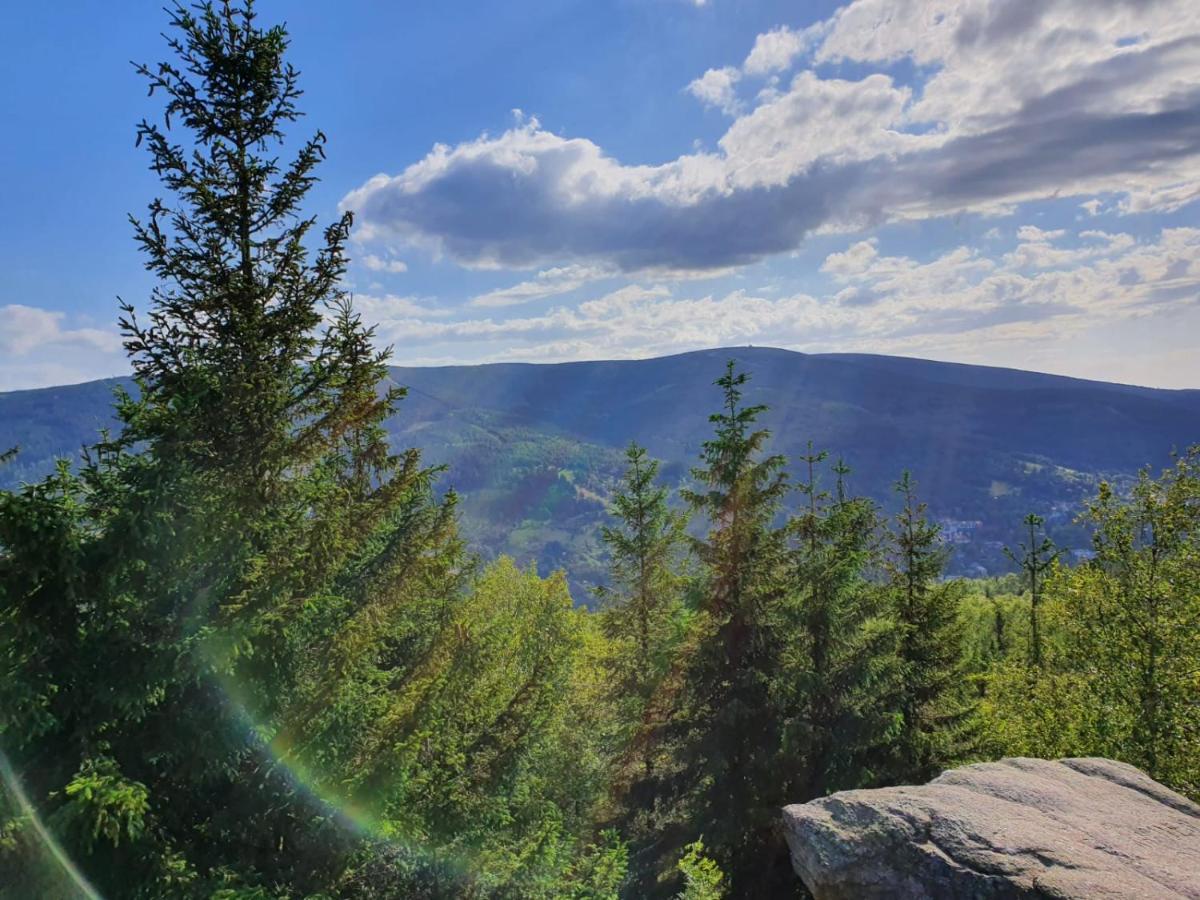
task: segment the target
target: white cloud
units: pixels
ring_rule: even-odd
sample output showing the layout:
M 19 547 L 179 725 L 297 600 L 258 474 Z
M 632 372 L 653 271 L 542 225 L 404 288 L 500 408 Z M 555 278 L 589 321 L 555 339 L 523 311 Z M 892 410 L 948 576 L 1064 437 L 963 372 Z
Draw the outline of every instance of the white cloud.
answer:
M 952 133 L 979 133 L 1022 111 L 1052 125 L 1054 114 L 1066 108 L 1105 114 L 1158 112 L 1169 107 L 1176 95 L 1189 89 L 1200 73 L 1200 9 L 1188 0 L 1111 0 L 1049 0 L 1013 3 L 1008 0 L 859 0 L 839 10 L 815 56 L 818 60 L 884 64 L 908 57 L 919 66 L 936 68 L 910 112 L 913 121 L 939 122 Z M 1145 35 L 1137 44 L 1121 46 L 1121 39 L 1133 34 Z
M 1020 241 L 1031 242 L 1047 242 L 1056 240 L 1063 237 L 1066 233 L 1065 229 L 1049 230 L 1045 230 L 1033 225 L 1021 225 L 1017 231 L 1017 236 Z
M 393 294 L 378 295 L 370 294 L 354 294 L 352 299 L 355 310 L 369 322 L 380 322 L 435 319 L 447 316 L 449 311 L 436 305 L 433 301 L 407 296 L 401 296 Z
M 860 241 L 828 256 L 822 268 L 840 285 L 833 294 L 786 293 L 781 296 L 750 289 L 695 295 L 685 286 L 632 284 L 572 307 L 560 306 L 535 315 L 455 321 L 403 321 L 394 323 L 394 339 L 405 354 L 448 361 L 563 360 L 645 357 L 706 347 L 754 343 L 811 351 L 897 352 L 988 363 L 1009 362 L 1018 350 L 1023 366 L 1096 375 L 1096 365 L 1073 348 L 1073 340 L 1107 334 L 1114 344 L 1131 324 L 1156 317 L 1162 322 L 1189 315 L 1200 299 L 1200 228 L 1163 229 L 1155 239 L 1139 242 L 1128 234 L 1087 231 L 1060 237 L 1063 243 L 1079 244 L 1069 255 L 1032 269 L 1010 253 L 995 259 L 961 246 L 926 261 L 880 253 L 877 241 Z M 1158 373 L 1149 358 L 1133 380 L 1200 384 L 1200 367 Z M 1164 343 L 1167 350 L 1187 337 L 1176 333 Z M 1044 242 L 1017 244 L 1067 250 Z
M 19 304 L 0 306 L 0 390 L 24 389 L 64 383 L 74 383 L 122 373 L 128 369 L 120 335 L 114 330 L 83 326 L 70 327 L 65 313 Z
M 472 298 L 467 305 L 475 307 L 494 308 L 514 306 L 544 298 L 564 294 L 575 290 L 590 282 L 613 274 L 611 270 L 595 266 L 570 265 L 539 271 L 534 278 L 509 287 L 495 290 Z
M 736 117 L 713 152 L 697 151 L 657 165 L 623 165 L 591 140 L 559 136 L 530 118 L 504 133 L 434 150 L 396 176 L 379 175 L 345 197 L 343 205 L 358 212 L 362 239 L 399 239 L 473 267 L 558 267 L 570 263 L 614 266 L 630 273 L 653 268 L 696 270 L 736 266 L 795 249 L 809 233 L 849 231 L 888 221 L 916 220 L 965 212 L 1000 214 L 1036 198 L 1112 196 L 1114 209 L 1125 213 L 1177 209 L 1200 198 L 1200 4 L 1189 0 L 1146 2 L 1063 0 L 1023 3 L 1000 0 L 858 0 L 803 33 L 780 28 L 759 36 L 743 68 L 773 73 L 795 62 L 809 33 L 815 63 L 848 61 L 865 74 L 854 79 L 832 77 L 825 68 L 802 69 L 788 83 L 769 87 L 751 104 L 737 95 L 743 69 L 712 68 L 689 86 L 689 92 Z M 896 80 L 892 63 L 910 59 L 919 73 L 913 86 Z
M 908 88 L 898 87 L 885 75 L 872 75 L 860 81 L 819 78 L 808 70 L 797 75 L 787 91 L 734 122 L 718 143 L 724 154 L 725 185 L 733 190 L 787 185 L 817 162 L 832 166 L 879 157 L 890 157 L 932 139 L 927 137 L 905 134 L 896 129 L 910 95 Z
M 743 72 L 750 76 L 762 76 L 788 69 L 793 62 L 807 47 L 815 32 L 811 30 L 795 31 L 786 26 L 781 26 L 758 36 L 742 67 Z
M 406 272 L 408 268 L 406 263 L 400 260 L 392 259 L 387 259 L 374 254 L 367 254 L 360 259 L 362 263 L 369 271 L 397 274 Z
M 846 278 L 863 273 L 878 256 L 875 239 L 855 243 L 845 251 L 833 253 L 827 256 L 821 267 L 823 271 L 840 278 Z
M 728 115 L 735 115 L 743 108 L 736 94 L 735 85 L 740 80 L 741 72 L 732 66 L 715 69 L 709 69 L 700 77 L 692 81 L 686 88 L 691 94 L 705 104 L 720 109 Z
M 87 327 L 81 328 L 63 328 L 67 314 L 19 304 L 12 304 L 0 307 L 0 351 L 18 356 L 23 356 L 48 347 L 76 347 L 107 352 L 120 351 L 121 339 L 117 332 Z
M 733 116 L 740 114 L 746 106 L 737 94 L 737 85 L 745 78 L 759 79 L 770 76 L 767 85 L 759 90 L 757 97 L 760 104 L 777 99 L 781 93 L 778 88 L 779 73 L 791 68 L 796 59 L 812 46 L 824 31 L 825 24 L 819 22 L 805 29 L 795 30 L 783 25 L 759 35 L 741 67 L 728 66 L 710 69 L 689 84 L 687 91 L 707 105 L 719 108 L 727 114 Z

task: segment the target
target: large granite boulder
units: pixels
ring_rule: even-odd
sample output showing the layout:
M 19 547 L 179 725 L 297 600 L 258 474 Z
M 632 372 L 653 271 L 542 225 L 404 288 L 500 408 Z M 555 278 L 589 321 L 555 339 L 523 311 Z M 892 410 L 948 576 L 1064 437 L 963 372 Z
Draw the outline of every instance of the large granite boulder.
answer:
M 841 792 L 812 802 L 785 807 L 784 820 L 794 868 L 817 900 L 869 900 L 881 898 L 1200 898 L 1200 808 L 1129 765 L 1096 758 L 1045 760 L 1016 758 L 952 769 L 925 785 Z

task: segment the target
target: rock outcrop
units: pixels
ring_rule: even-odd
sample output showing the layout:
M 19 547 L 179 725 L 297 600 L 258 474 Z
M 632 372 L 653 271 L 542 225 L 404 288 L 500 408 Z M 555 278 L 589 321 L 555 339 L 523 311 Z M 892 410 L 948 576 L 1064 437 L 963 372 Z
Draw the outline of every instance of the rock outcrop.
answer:
M 947 771 L 927 785 L 841 792 L 812 802 L 785 807 L 784 820 L 794 868 L 817 900 L 872 900 L 876 898 L 1126 898 L 1200 898 L 1200 808 L 1129 765 L 1096 758 L 1045 760 L 1014 758 Z

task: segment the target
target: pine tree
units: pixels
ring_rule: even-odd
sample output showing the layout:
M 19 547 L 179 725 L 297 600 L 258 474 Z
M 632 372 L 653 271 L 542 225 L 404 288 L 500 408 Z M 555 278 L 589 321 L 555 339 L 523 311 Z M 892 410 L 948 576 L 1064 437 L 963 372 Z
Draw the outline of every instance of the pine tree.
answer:
M 611 586 L 598 590 L 606 633 L 615 643 L 616 688 L 629 705 L 625 716 L 633 731 L 641 727 L 641 718 L 669 665 L 681 601 L 682 579 L 679 574 L 687 516 L 669 509 L 667 488 L 658 485 L 659 462 L 648 457 L 645 449 L 632 442 L 626 452 L 627 466 L 620 491 L 614 496 L 611 511 L 617 524 L 603 528 L 601 535 L 611 554 Z M 642 741 L 638 754 L 645 776 L 652 776 L 654 755 L 650 742 Z
M 782 595 L 786 544 L 784 530 L 775 523 L 788 487 L 783 456 L 764 454 L 769 432 L 754 426 L 766 407 L 742 404 L 742 393 L 748 377 L 729 362 L 724 375 L 716 383 L 723 391 L 723 409 L 710 417 L 716 434 L 702 445 L 701 464 L 691 471 L 696 486 L 683 493 L 693 510 L 707 521 L 710 530 L 693 545 L 704 570 L 701 606 L 677 713 L 670 727 L 678 739 L 674 790 L 684 801 L 686 828 L 705 835 L 705 843 L 737 892 L 751 892 L 780 873 L 766 861 L 786 862 L 776 828 L 782 791 L 776 766 L 782 723 L 772 706 L 770 686 L 781 656 L 777 605 Z
M 630 643 L 637 670 L 629 674 L 629 689 L 644 700 L 654 688 L 665 663 L 665 656 L 672 631 L 672 615 L 678 606 L 681 584 L 679 554 L 685 539 L 686 515 L 670 510 L 667 488 L 657 485 L 660 463 L 648 457 L 645 448 L 633 443 L 626 450 L 627 466 L 620 491 L 613 498 L 611 512 L 617 524 L 603 527 L 600 536 L 609 549 L 612 585 L 597 592 L 604 605 L 605 626 L 612 637 Z
M 871 783 L 877 777 L 871 768 L 888 736 L 892 720 L 887 707 L 895 682 L 895 631 L 865 573 L 876 552 L 874 536 L 877 514 L 870 500 L 850 496 L 846 482 L 850 469 L 841 460 L 833 467 L 837 483 L 833 498 L 819 488 L 816 466 L 827 458 L 825 453 L 814 453 L 810 442 L 808 453 L 800 458 L 808 475 L 797 487 L 808 503 L 789 525 L 794 539 L 789 578 L 792 592 L 787 665 L 778 681 L 779 707 L 788 711 L 788 769 L 796 773 L 793 792 L 798 803 L 838 790 Z
M 593 617 L 573 608 L 563 577 L 541 580 L 502 561 L 479 577 L 457 534 L 454 492 L 436 496 L 435 476 L 415 450 L 392 454 L 382 424 L 403 392 L 386 387 L 385 358 L 340 287 L 349 216 L 318 234 L 300 211 L 324 148 L 318 132 L 284 168 L 275 159 L 299 95 L 283 29 L 258 27 L 252 5 L 229 1 L 172 11 L 174 63 L 138 69 L 166 99 L 167 122 L 138 127 L 172 201 L 155 201 L 134 232 L 159 283 L 144 320 L 126 303 L 122 320 L 137 390 L 118 396 L 119 432 L 96 443 L 78 475 L 65 462 L 53 476 L 0 500 L 0 740 L 35 814 L 52 827 L 64 854 L 106 897 L 426 896 L 614 896 L 624 878 L 625 845 L 611 833 L 594 840 L 594 808 L 605 794 L 612 725 L 601 667 L 606 645 Z M 8 798 L 0 803 L 0 870 L 31 886 L 41 861 L 29 815 L 10 819 Z M 371 828 L 346 828 L 350 809 Z
M 1044 519 L 1030 512 L 1023 520 L 1028 529 L 1028 543 L 1020 543 L 1020 555 L 1006 547 L 1005 554 L 1020 567 L 1026 579 L 1030 595 L 1030 629 L 1029 664 L 1032 669 L 1042 665 L 1042 643 L 1040 621 L 1041 590 L 1045 577 L 1058 560 L 1059 552 L 1053 542 L 1044 531 Z M 997 646 L 1002 644 L 1002 634 L 997 631 Z M 1038 540 L 1037 532 L 1042 529 L 1042 540 Z
M 174 62 L 138 69 L 167 100 L 164 125 L 142 122 L 137 132 L 173 201 L 152 202 L 148 219 L 132 223 L 149 268 L 159 280 L 144 324 L 127 303 L 121 319 L 138 389 L 118 397 L 119 433 L 96 444 L 78 476 L 66 469 L 16 494 L 0 494 L 0 610 L 6 623 L 0 646 L 8 667 L 1 689 L 0 737 L 42 818 L 56 822 L 67 853 L 106 895 L 184 895 L 276 885 L 304 894 L 325 889 L 360 843 L 320 801 L 299 791 L 267 742 L 290 734 L 309 713 L 312 673 L 347 629 L 379 635 L 380 600 L 422 591 L 440 606 L 451 602 L 459 580 L 452 496 L 438 502 L 417 451 L 391 455 L 381 426 L 400 394 L 383 388 L 385 358 L 340 289 L 349 216 L 327 227 L 314 255 L 307 249 L 315 223 L 299 214 L 325 143 L 317 132 L 285 168 L 272 156 L 298 113 L 296 73 L 283 59 L 288 43 L 282 28 L 259 28 L 251 3 L 222 2 L 172 11 Z M 352 676 L 326 668 L 327 681 Z M 373 654 L 388 649 L 366 639 Z
M 891 530 L 891 558 L 886 562 L 887 588 L 898 629 L 899 684 L 898 701 L 901 725 L 894 752 L 895 777 L 904 781 L 926 781 L 964 752 L 964 724 L 969 711 L 961 692 L 965 682 L 961 669 L 962 640 L 958 610 L 959 594 L 956 584 L 942 580 L 948 553 L 940 538 L 940 528 L 927 519 L 925 504 L 917 501 L 915 484 L 906 471 L 895 486 L 902 503 Z

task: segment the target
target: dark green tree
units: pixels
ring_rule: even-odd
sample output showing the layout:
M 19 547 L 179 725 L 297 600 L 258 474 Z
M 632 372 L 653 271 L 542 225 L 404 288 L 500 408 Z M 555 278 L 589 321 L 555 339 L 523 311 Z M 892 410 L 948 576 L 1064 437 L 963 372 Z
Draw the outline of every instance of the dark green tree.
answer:
M 313 237 L 314 221 L 300 213 L 325 141 L 319 133 L 302 145 L 290 165 L 276 161 L 284 127 L 298 118 L 296 72 L 283 60 L 288 43 L 283 29 L 258 27 L 251 3 L 224 2 L 171 12 L 175 62 L 137 68 L 167 101 L 163 124 L 141 123 L 137 134 L 173 200 L 156 200 L 133 229 L 158 282 L 144 323 L 126 303 L 122 323 L 138 389 L 118 397 L 119 432 L 94 446 L 78 476 L 64 467 L 40 484 L 0 496 L 0 652 L 4 667 L 0 739 L 40 816 L 51 824 L 67 852 L 106 896 L 210 895 L 215 889 L 314 892 L 328 887 L 360 841 L 327 806 L 299 789 L 271 745 L 303 707 L 308 673 L 339 631 L 381 590 L 415 577 L 449 603 L 456 584 L 453 496 L 437 502 L 417 451 L 391 454 L 381 425 L 400 393 L 383 388 L 384 358 L 341 290 L 348 215 Z
M 806 478 L 796 485 L 807 503 L 788 525 L 794 540 L 788 576 L 790 584 L 788 647 L 783 670 L 776 683 L 779 708 L 790 711 L 786 743 L 795 802 L 802 802 L 838 790 L 872 783 L 879 774 L 873 770 L 895 725 L 888 702 L 894 699 L 896 665 L 894 629 L 878 592 L 865 576 L 876 555 L 877 512 L 870 500 L 851 496 L 845 480 L 851 470 L 840 460 L 833 468 L 837 483 L 833 497 L 819 487 L 817 467 L 827 455 L 814 452 L 810 443 L 808 453 L 799 458 L 806 468 Z
M 1023 521 L 1028 530 L 1028 543 L 1019 544 L 1019 553 L 1005 547 L 1005 554 L 1022 569 L 1030 595 L 1030 623 L 1029 664 L 1031 668 L 1041 667 L 1043 657 L 1040 621 L 1040 607 L 1042 596 L 1042 588 L 1045 578 L 1058 559 L 1060 552 L 1045 531 L 1043 518 L 1030 512 Z M 1002 632 L 997 631 L 997 645 L 1002 643 Z M 1037 538 L 1040 529 L 1042 539 Z
M 943 579 L 948 552 L 940 537 L 940 527 L 928 520 L 925 504 L 917 500 L 916 486 L 907 471 L 894 486 L 902 504 L 890 531 L 890 555 L 885 563 L 886 585 L 898 631 L 900 730 L 893 747 L 894 778 L 903 781 L 925 781 L 965 753 L 969 738 L 965 724 L 970 711 L 963 694 L 961 622 L 958 615 L 959 587 Z
M 755 425 L 766 407 L 742 403 L 747 376 L 730 363 L 717 383 L 723 394 L 723 409 L 709 417 L 716 434 L 702 445 L 701 462 L 691 473 L 696 485 L 683 493 L 693 510 L 709 524 L 707 534 L 693 545 L 703 569 L 700 605 L 683 672 L 676 711 L 669 725 L 675 753 L 673 793 L 682 805 L 683 843 L 702 833 L 708 850 L 729 878 L 736 893 L 751 894 L 781 876 L 775 860 L 787 866 L 777 826 L 778 808 L 784 799 L 777 768 L 782 722 L 771 702 L 771 683 L 780 663 L 781 634 L 778 604 L 783 596 L 787 538 L 777 519 L 788 488 L 784 457 L 764 452 L 770 432 Z M 683 844 L 662 847 L 672 867 Z

